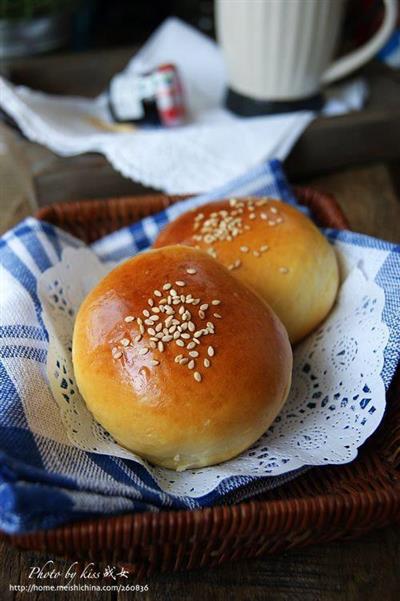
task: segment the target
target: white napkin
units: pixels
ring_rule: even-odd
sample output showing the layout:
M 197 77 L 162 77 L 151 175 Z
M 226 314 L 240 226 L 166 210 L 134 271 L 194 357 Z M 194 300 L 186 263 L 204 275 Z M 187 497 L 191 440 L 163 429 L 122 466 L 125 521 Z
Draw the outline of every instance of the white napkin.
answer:
M 265 117 L 239 118 L 223 108 L 223 100 L 227 77 L 221 51 L 213 41 L 176 18 L 170 18 L 161 25 L 129 63 L 125 72 L 141 73 L 166 62 L 176 63 L 181 75 L 190 119 L 187 125 L 174 129 L 153 128 L 136 130 L 128 133 L 106 131 L 99 124 L 99 120 L 110 122 L 106 93 L 95 99 L 53 96 L 33 91 L 25 87 L 16 87 L 0 77 L 0 105 L 17 123 L 27 137 L 47 146 L 60 155 L 69 156 L 91 151 L 103 153 L 117 170 L 127 177 L 170 193 L 203 192 L 223 184 L 268 158 L 285 158 L 300 135 L 316 114 L 306 111 Z M 366 97 L 366 83 L 360 79 L 331 90 L 323 112 L 328 115 L 343 113 L 361 108 Z

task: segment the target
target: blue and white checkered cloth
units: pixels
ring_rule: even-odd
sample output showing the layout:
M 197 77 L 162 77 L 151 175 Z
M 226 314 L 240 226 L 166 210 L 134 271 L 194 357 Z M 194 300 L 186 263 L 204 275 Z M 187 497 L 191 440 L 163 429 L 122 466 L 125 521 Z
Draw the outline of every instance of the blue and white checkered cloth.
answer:
M 64 442 L 43 435 L 31 425 L 49 417 L 44 411 L 41 401 L 43 393 L 49 395 L 46 380 L 47 334 L 41 318 L 41 309 L 36 289 L 39 274 L 59 261 L 63 248 L 83 246 L 82 242 L 48 224 L 28 218 L 0 239 L 0 279 L 1 293 L 0 340 L 0 529 L 10 533 L 23 532 L 52 527 L 70 521 L 101 515 L 168 508 L 196 508 L 240 499 L 270 487 L 272 480 L 237 476 L 226 479 L 213 491 L 201 498 L 175 497 L 162 492 L 143 467 L 128 460 L 86 452 L 71 446 L 66 437 Z M 211 193 L 181 203 L 98 241 L 91 247 L 103 261 L 123 259 L 150 245 L 162 227 L 179 213 L 204 202 L 227 196 L 254 195 L 270 195 L 294 204 L 296 200 L 277 161 L 271 161 L 254 169 L 246 175 Z M 382 375 L 387 389 L 399 362 L 400 344 L 400 247 L 382 241 L 352 233 L 329 230 L 327 234 L 333 240 L 356 246 L 365 246 L 387 253 L 375 279 L 384 290 L 386 299 L 383 317 L 390 331 Z M 54 429 L 61 427 L 56 402 L 51 418 Z M 277 477 L 274 484 L 283 482 L 286 477 Z

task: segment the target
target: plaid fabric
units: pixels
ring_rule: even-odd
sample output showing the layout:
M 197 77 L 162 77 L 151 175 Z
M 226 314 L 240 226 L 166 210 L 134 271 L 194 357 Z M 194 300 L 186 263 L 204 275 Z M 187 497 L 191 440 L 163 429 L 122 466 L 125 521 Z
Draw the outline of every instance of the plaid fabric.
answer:
M 38 275 L 57 262 L 64 248 L 84 246 L 82 242 L 48 224 L 28 218 L 0 239 L 0 277 L 1 289 L 0 346 L 0 528 L 8 533 L 23 532 L 52 527 L 70 521 L 100 515 L 165 508 L 194 508 L 235 501 L 278 485 L 296 474 L 273 478 L 232 477 L 222 481 L 218 487 L 206 496 L 198 498 L 172 496 L 162 492 L 145 469 L 132 461 L 86 452 L 71 446 L 67 438 L 61 442 L 42 435 L 31 426 L 39 420 L 46 403 L 53 402 L 46 383 L 47 334 L 43 324 L 36 288 Z M 183 202 L 96 242 L 92 248 L 104 260 L 123 259 L 149 246 L 165 223 L 189 208 L 217 198 L 250 194 L 274 196 L 291 203 L 296 202 L 278 162 L 272 160 L 213 193 Z M 387 388 L 399 361 L 400 344 L 400 248 L 381 241 L 351 233 L 328 230 L 328 234 L 334 242 L 357 246 L 366 245 L 384 254 L 376 279 L 385 291 L 386 299 L 384 318 L 390 330 L 389 344 L 386 350 L 383 377 Z M 62 428 L 61 419 L 54 404 L 54 429 Z

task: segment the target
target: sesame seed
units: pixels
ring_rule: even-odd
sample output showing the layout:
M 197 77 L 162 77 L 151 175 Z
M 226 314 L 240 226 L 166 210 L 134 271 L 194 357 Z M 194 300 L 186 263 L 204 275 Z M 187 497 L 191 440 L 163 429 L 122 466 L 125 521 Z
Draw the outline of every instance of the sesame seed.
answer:
M 151 340 L 149 344 L 151 348 L 155 350 L 157 347 L 157 346 L 156 342 Z
M 151 311 L 156 314 L 158 314 L 162 311 L 159 310 L 161 309 L 157 307 L 152 307 Z
M 176 331 L 175 331 L 173 335 L 173 339 L 176 340 L 179 338 L 180 338 L 181 332 L 182 331 L 178 330 Z
M 157 347 L 158 345 L 158 348 L 159 352 L 163 352 L 164 350 L 164 345 L 162 341 L 159 341 Z
M 179 363 L 180 361 L 183 357 L 183 356 L 184 355 L 180 354 L 174 357 L 176 358 L 174 359 L 175 363 Z
M 149 306 L 152 307 L 153 307 L 154 303 L 154 301 L 150 298 L 149 297 L 148 302 L 147 300 Z
M 207 358 L 205 358 L 203 362 L 205 368 L 209 368 L 211 364 L 209 359 Z
M 158 297 L 161 297 L 162 295 L 162 293 L 158 290 L 154 290 L 153 294 Z
M 190 351 L 189 354 L 189 356 L 195 358 L 199 356 L 199 352 L 197 351 Z
M 112 353 L 114 359 L 118 359 L 122 357 L 122 352 L 119 350 L 114 350 L 116 351 Z
M 152 324 L 153 326 L 153 321 L 149 319 L 147 319 L 144 321 L 145 325 L 151 326 Z
M 223 317 L 218 313 L 214 313 L 213 316 L 218 319 L 220 319 Z
M 206 303 L 201 305 L 200 306 L 200 310 L 205 311 L 207 310 L 209 305 Z
M 241 252 L 246 253 L 250 250 L 249 249 L 248 246 L 241 246 L 240 249 Z
M 290 271 L 289 270 L 287 267 L 280 267 L 279 270 L 281 273 L 286 274 Z
M 145 333 L 145 329 L 143 325 L 141 324 L 140 323 L 139 330 L 142 335 Z
M 268 215 L 266 213 L 262 212 L 260 215 L 261 219 L 264 220 L 268 220 Z
M 160 332 L 162 328 L 162 324 L 161 322 L 157 324 L 155 328 L 156 333 L 157 332 Z
M 237 268 L 241 266 L 241 261 L 242 260 L 238 259 L 234 262 L 234 267 Z
M 193 275 L 197 273 L 196 269 L 192 268 L 188 268 L 186 271 L 189 275 Z
M 180 280 L 179 280 L 174 283 L 178 286 L 183 287 L 187 284 L 184 281 Z
M 188 363 L 189 361 L 189 359 L 185 357 L 183 357 L 180 361 L 180 363 L 179 361 L 180 365 L 184 365 Z
M 142 335 L 140 334 L 139 334 L 135 336 L 134 341 L 135 342 L 137 343 L 138 342 L 142 339 Z
M 157 315 L 153 315 L 149 317 L 150 321 L 155 322 L 159 320 L 159 318 L 160 320 L 159 315 L 155 314 Z
M 200 342 L 196 337 L 194 340 L 193 338 L 193 342 L 198 345 L 200 344 Z
M 267 245 L 262 245 L 260 248 L 260 252 L 265 252 L 269 250 L 269 246 Z
M 249 216 L 250 221 L 251 220 L 255 220 L 256 219 L 256 215 L 255 213 L 251 213 Z
M 211 304 L 214 305 L 218 305 L 222 302 L 221 301 L 217 299 L 213 299 Z
M 193 341 L 192 341 L 188 343 L 186 347 L 189 350 L 193 349 L 194 347 L 195 349 L 196 343 Z
M 195 324 L 191 321 L 189 321 L 188 324 L 188 328 L 190 332 L 195 332 Z
M 195 362 L 193 359 L 188 362 L 188 367 L 189 369 L 193 369 L 195 366 Z
M 200 310 L 199 310 L 198 314 L 201 319 L 204 319 L 205 318 L 205 314 L 204 311 Z
M 142 312 L 144 316 L 148 318 L 150 316 L 150 312 L 146 309 L 145 308 Z
M 183 347 L 184 345 L 184 344 L 183 340 L 179 339 L 176 340 L 176 345 L 180 347 Z
M 270 206 L 270 211 L 275 214 L 278 212 L 277 208 L 273 206 L 271 208 Z
M 253 255 L 256 257 L 260 257 L 260 252 L 258 251 L 253 251 Z
M 125 347 L 129 345 L 130 340 L 128 338 L 124 338 L 121 340 L 121 344 Z
M 170 291 L 170 295 L 173 297 L 177 296 L 177 291 L 175 289 L 171 289 Z
M 172 340 L 173 339 L 172 335 L 166 334 L 168 335 L 165 335 L 161 338 L 162 342 L 168 342 Z
M 152 359 L 151 361 L 151 365 L 156 366 L 158 366 L 160 362 L 158 360 Z
M 215 351 L 213 347 L 211 346 L 209 346 L 207 350 L 208 355 L 209 357 L 213 357 L 215 353 Z
M 167 283 L 163 285 L 163 290 L 166 290 L 167 291 L 171 289 L 172 285 L 169 283 Z
M 152 336 L 155 336 L 156 334 L 155 330 L 152 328 L 148 328 L 147 333 Z
M 148 353 L 149 349 L 148 347 L 144 347 L 139 350 L 139 355 L 144 355 Z
M 197 371 L 196 372 L 195 371 L 193 375 L 194 379 L 198 382 L 201 382 L 202 381 L 202 377 L 200 373 Z
M 135 320 L 135 317 L 130 315 L 124 318 L 125 323 L 126 322 L 129 323 Z

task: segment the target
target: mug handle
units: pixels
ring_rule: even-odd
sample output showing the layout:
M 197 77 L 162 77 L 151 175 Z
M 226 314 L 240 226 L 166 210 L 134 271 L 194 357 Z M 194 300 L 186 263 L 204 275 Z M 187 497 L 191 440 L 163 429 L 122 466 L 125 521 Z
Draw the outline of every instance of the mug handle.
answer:
M 332 82 L 347 75 L 367 62 L 381 49 L 393 31 L 396 24 L 397 14 L 397 0 L 383 0 L 385 7 L 385 15 L 381 26 L 371 39 L 358 49 L 333 62 L 322 75 L 321 81 L 324 85 Z

